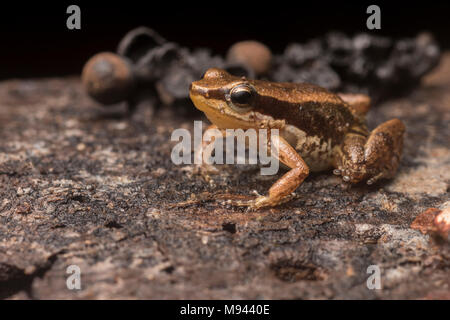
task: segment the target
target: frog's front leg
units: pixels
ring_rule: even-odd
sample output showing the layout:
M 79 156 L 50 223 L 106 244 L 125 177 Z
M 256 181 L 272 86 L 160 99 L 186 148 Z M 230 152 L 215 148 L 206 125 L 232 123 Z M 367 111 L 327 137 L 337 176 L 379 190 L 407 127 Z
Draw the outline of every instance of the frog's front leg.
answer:
M 370 133 L 368 137 L 362 132 L 352 131 L 346 135 L 341 146 L 335 153 L 334 161 L 336 169 L 333 171 L 337 175 L 341 175 L 345 183 L 356 183 L 366 180 L 369 185 L 382 178 L 392 178 L 397 170 L 402 152 L 403 140 L 403 135 L 405 131 L 405 126 L 399 119 L 393 119 L 380 125 Z
M 267 196 L 260 196 L 253 201 L 249 203 L 250 207 L 254 209 L 269 206 L 274 206 L 286 200 L 293 191 L 302 183 L 309 173 L 309 169 L 307 165 L 300 155 L 296 151 L 286 140 L 279 136 L 272 136 L 270 149 L 277 148 L 277 152 L 272 154 L 280 161 L 291 169 L 272 185 Z
M 209 139 L 206 137 L 209 135 L 208 130 L 219 130 L 216 125 L 210 125 L 203 134 L 202 138 L 202 142 L 194 153 L 194 163 L 196 164 L 195 169 L 195 173 L 201 174 L 206 180 L 210 180 L 209 175 L 212 174 L 218 174 L 219 170 L 213 165 L 204 160 L 211 156 L 210 154 L 205 154 L 205 150 L 209 144 L 214 143 L 214 136 Z M 221 134 L 225 134 L 224 130 Z
M 208 149 L 207 147 L 215 141 L 215 136 L 213 133 L 211 136 L 211 130 L 216 130 L 221 132 L 222 139 L 226 139 L 228 135 L 229 135 L 225 129 L 219 129 L 216 125 L 212 124 L 207 128 L 203 134 L 202 138 L 202 142 L 194 153 L 194 162 L 196 165 L 195 169 L 195 173 L 200 173 L 206 180 L 210 180 L 209 175 L 213 174 L 217 174 L 221 171 L 215 166 L 207 161 L 211 156 L 211 152 L 215 149 Z

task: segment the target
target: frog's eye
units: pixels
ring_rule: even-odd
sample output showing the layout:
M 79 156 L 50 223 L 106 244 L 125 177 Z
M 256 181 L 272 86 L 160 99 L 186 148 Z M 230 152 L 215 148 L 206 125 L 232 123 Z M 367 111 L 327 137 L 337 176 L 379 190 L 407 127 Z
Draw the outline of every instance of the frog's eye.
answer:
M 204 72 L 203 73 L 200 78 L 202 79 L 205 78 L 205 77 L 207 74 L 209 70 L 207 70 Z
M 248 85 L 244 84 L 240 84 L 231 89 L 231 90 L 229 94 L 229 101 L 231 102 L 231 106 L 237 111 L 239 112 L 243 112 L 249 110 L 251 107 L 251 103 L 253 99 L 254 94 L 254 90 Z

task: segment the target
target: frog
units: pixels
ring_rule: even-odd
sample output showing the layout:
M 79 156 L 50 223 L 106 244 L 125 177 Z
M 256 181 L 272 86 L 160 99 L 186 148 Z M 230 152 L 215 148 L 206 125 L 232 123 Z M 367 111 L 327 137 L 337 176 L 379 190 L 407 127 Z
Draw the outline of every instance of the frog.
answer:
M 270 132 L 278 128 L 278 134 L 271 137 L 267 144 L 269 149 L 277 147 L 276 157 L 289 170 L 271 185 L 266 195 L 259 195 L 244 204 L 251 209 L 257 209 L 265 207 L 274 207 L 289 201 L 295 191 L 311 172 L 331 171 L 341 179 L 342 185 L 349 186 L 365 183 L 370 186 L 382 179 L 389 179 L 394 177 L 399 166 L 402 154 L 405 125 L 400 119 L 394 118 L 379 125 L 371 131 L 368 130 L 366 115 L 370 108 L 371 100 L 369 96 L 361 93 L 334 93 L 315 84 L 305 83 L 273 82 L 266 80 L 234 76 L 219 68 L 209 68 L 200 79 L 191 83 L 189 90 L 189 96 L 195 107 L 204 113 L 212 124 L 208 129 L 217 129 L 225 135 L 227 129 L 265 129 Z M 199 166 L 199 172 L 214 173 L 219 172 L 212 165 L 202 162 Z M 208 142 L 203 142 L 200 147 L 204 149 Z

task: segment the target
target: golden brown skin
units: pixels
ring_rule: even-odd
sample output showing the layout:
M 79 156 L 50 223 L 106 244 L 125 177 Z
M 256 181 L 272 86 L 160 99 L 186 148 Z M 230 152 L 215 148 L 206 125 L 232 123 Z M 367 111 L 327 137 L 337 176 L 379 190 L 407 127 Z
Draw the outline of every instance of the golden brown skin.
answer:
M 233 76 L 222 70 L 213 68 L 208 70 L 201 80 L 193 82 L 190 89 L 190 97 L 196 107 L 203 112 L 218 130 L 241 128 L 245 130 L 251 128 L 279 129 L 280 135 L 275 139 L 278 149 L 278 159 L 291 169 L 272 185 L 267 196 L 260 196 L 247 204 L 253 208 L 274 206 L 285 201 L 308 175 L 310 171 L 320 171 L 334 168 L 335 175 L 341 175 L 344 182 L 353 184 L 362 181 L 371 184 L 380 179 L 393 177 L 398 167 L 402 151 L 403 135 L 406 127 L 399 119 L 393 119 L 382 124 L 370 133 L 365 123 L 365 117 L 370 105 L 370 98 L 361 94 L 333 94 L 320 87 L 304 83 L 277 83 L 260 80 L 250 80 Z M 217 171 L 210 165 L 205 164 L 201 166 L 203 171 Z M 246 91 L 241 100 L 235 95 L 236 91 Z

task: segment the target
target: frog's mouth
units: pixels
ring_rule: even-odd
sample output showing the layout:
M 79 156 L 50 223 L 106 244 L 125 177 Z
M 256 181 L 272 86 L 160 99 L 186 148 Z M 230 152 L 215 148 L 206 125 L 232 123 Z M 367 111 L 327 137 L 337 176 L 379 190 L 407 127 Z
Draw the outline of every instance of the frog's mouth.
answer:
M 217 99 L 207 98 L 200 94 L 196 94 L 191 91 L 190 93 L 190 97 L 196 108 L 203 112 L 210 121 L 218 127 L 221 128 L 235 129 L 240 128 L 251 128 L 255 127 L 254 121 L 250 121 L 248 114 L 250 113 L 240 114 L 232 110 L 228 106 L 226 102 L 222 100 Z

